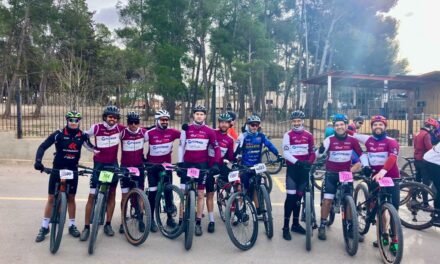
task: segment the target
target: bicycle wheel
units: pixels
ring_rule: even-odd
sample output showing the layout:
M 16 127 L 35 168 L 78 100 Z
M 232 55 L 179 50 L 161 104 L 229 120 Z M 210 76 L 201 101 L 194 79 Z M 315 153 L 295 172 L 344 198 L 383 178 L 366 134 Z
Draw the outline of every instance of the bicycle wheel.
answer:
M 280 172 L 282 168 L 283 164 L 281 161 L 278 161 L 278 158 L 271 152 L 267 150 L 263 150 L 261 158 L 262 158 L 262 163 L 264 163 L 266 165 L 267 171 L 269 174 L 276 174 Z
M 428 228 L 432 226 L 432 214 L 434 206 L 433 203 L 435 195 L 433 191 L 427 186 L 423 184 L 416 182 L 403 182 L 399 185 L 400 191 L 400 205 L 399 209 L 398 214 L 400 218 L 401 222 L 405 227 L 417 230 L 422 230 Z
M 414 178 L 415 180 L 415 175 L 412 174 L 415 173 L 411 170 L 411 166 L 409 161 L 407 161 L 402 167 L 400 170 L 400 175 L 403 179 L 408 178 Z M 413 166 L 414 168 L 414 165 Z
M 371 224 L 367 219 L 369 212 L 369 206 L 366 202 L 368 198 L 368 190 L 366 184 L 362 183 L 361 183 L 356 186 L 354 193 L 354 200 L 356 207 L 356 208 L 358 215 L 358 229 L 360 234 L 363 235 L 367 233 L 368 233 Z
M 394 206 L 389 203 L 384 203 L 378 211 L 377 218 L 377 239 L 380 252 L 384 263 L 400 263 L 401 259 L 402 259 L 404 246 L 403 235 L 401 224 L 397 211 Z
M 305 207 L 305 212 L 306 232 L 306 250 L 309 251 L 311 250 L 311 246 L 312 228 L 312 207 L 311 209 L 312 203 L 311 194 L 310 192 L 306 192 L 305 195 L 305 199 L 304 203 Z
M 260 199 L 260 204 L 259 204 L 261 212 L 263 215 L 263 220 L 267 237 L 270 239 L 273 237 L 273 227 L 272 208 L 270 198 L 265 186 L 264 185 L 260 185 L 261 196 Z
M 127 197 L 123 203 L 122 212 L 123 215 L 122 220 L 125 232 L 125 236 L 129 243 L 135 246 L 141 245 L 148 237 L 151 226 L 151 209 L 150 204 L 146 195 L 143 191 L 137 188 L 133 188 L 127 193 Z
M 65 192 L 61 192 L 57 196 L 57 198 L 54 202 L 54 206 L 51 219 L 51 223 L 50 246 L 50 251 L 53 255 L 58 251 L 62 238 L 66 218 L 67 208 L 67 198 Z
M 258 235 L 258 224 L 257 213 L 255 208 L 251 200 L 246 195 L 241 192 L 239 192 L 231 195 L 231 196 L 228 200 L 226 209 L 225 214 L 226 219 L 225 223 L 226 227 L 229 237 L 233 243 L 236 247 L 242 250 L 247 250 L 253 247 L 257 239 Z
M 347 195 L 344 198 L 343 207 L 341 211 L 342 221 L 343 232 L 346 249 L 347 253 L 351 256 L 353 256 L 357 253 L 359 240 L 358 222 L 358 218 L 355 204 L 353 198 Z M 347 218 L 351 215 L 351 219 Z
M 95 249 L 96 241 L 97 236 L 99 227 L 102 220 L 101 218 L 103 215 L 103 211 L 105 207 L 105 194 L 100 192 L 98 195 L 97 200 L 95 204 L 93 215 L 92 225 L 89 242 L 88 248 L 88 252 L 89 254 L 93 254 Z
M 185 227 L 185 249 L 187 250 L 191 249 L 194 235 L 195 227 L 195 191 L 191 189 L 188 193 L 188 194 L 185 213 L 185 222 L 186 220 Z
M 225 214 L 225 213 L 227 201 L 230 195 L 229 193 L 230 191 L 231 186 L 224 186 L 228 184 L 229 183 L 225 183 L 220 180 L 218 180 L 218 182 L 216 186 L 216 197 L 219 213 L 221 218 L 224 223 L 226 219 Z
M 269 173 L 265 172 L 262 175 L 261 173 L 262 177 L 262 184 L 265 186 L 268 193 L 271 193 L 273 186 L 273 181 L 272 177 Z
M 312 165 L 310 172 L 313 177 L 312 178 L 313 185 L 317 188 L 317 189 L 322 190 L 322 186 L 324 179 L 325 174 L 325 170 L 320 163 L 316 165 Z
M 329 218 L 327 224 L 327 226 L 331 226 L 334 222 L 335 218 L 335 212 L 333 206 L 332 206 L 329 213 Z
M 157 193 L 155 201 L 155 216 L 157 225 L 162 234 L 167 238 L 174 239 L 181 235 L 184 230 L 185 225 L 181 225 L 177 224 L 180 216 L 183 209 L 184 200 L 184 196 L 180 188 L 171 184 L 166 184 L 163 191 Z

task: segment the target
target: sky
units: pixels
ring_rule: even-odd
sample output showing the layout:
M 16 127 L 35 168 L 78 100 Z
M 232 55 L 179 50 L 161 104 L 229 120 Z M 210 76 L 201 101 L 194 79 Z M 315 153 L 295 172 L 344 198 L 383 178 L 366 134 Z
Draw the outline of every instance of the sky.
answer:
M 400 44 L 399 58 L 408 58 L 410 69 L 410 74 L 421 74 L 436 70 L 440 72 L 440 30 L 437 28 L 440 24 L 440 17 L 439 13 L 440 7 L 440 0 L 399 0 L 397 6 L 392 9 L 388 14 L 400 20 L 400 24 L 397 38 Z M 94 18 L 96 22 L 103 23 L 112 30 L 121 26 L 116 8 L 116 4 L 120 2 L 124 4 L 129 0 L 86 0 L 91 11 L 96 11 Z

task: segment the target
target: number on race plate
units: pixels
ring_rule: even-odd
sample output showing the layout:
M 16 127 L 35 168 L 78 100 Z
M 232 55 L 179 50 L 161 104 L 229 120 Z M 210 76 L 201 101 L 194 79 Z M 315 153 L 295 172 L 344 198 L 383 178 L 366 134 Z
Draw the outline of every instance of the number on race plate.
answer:
M 267 171 L 266 165 L 263 163 L 258 163 L 260 164 L 256 164 L 254 167 L 255 172 L 258 174 L 263 173 Z
M 187 171 L 187 176 L 191 178 L 197 178 L 195 179 L 199 178 L 200 170 L 196 168 L 189 168 Z
M 74 178 L 74 174 L 73 171 L 69 170 L 68 170 L 62 169 L 64 170 L 60 170 L 60 179 L 68 180 L 72 180 Z
M 239 171 L 233 171 L 228 174 L 228 178 L 229 182 L 233 182 L 238 181 L 240 180 L 239 173 Z
M 131 176 L 140 176 L 140 172 L 138 168 L 136 167 L 129 167 L 127 168 L 129 172 L 130 173 L 133 175 Z
M 163 163 L 162 165 L 165 170 L 169 171 L 173 169 L 172 166 L 174 166 L 170 163 Z
M 353 182 L 353 176 L 352 172 L 342 171 L 343 172 L 339 172 L 339 181 L 343 183 L 348 182 Z
M 108 183 L 112 182 L 113 177 L 114 173 L 109 171 L 101 171 L 99 177 L 99 181 L 104 183 Z
M 379 186 L 384 187 L 393 187 L 394 185 L 394 184 L 393 180 L 389 177 L 386 177 L 382 178 L 382 179 L 378 181 L 379 185 Z

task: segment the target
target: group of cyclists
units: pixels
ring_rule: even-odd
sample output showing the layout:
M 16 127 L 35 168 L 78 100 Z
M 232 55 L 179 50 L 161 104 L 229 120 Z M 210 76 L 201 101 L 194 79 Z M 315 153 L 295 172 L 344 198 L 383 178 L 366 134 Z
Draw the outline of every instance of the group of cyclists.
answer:
M 137 167 L 141 175 L 137 177 L 139 188 L 144 189 L 146 177 L 148 181 L 148 196 L 152 213 L 154 209 L 159 173 L 155 168 L 145 171 L 143 166 L 145 162 L 159 164 L 172 162 L 173 141 L 179 140 L 177 166 L 184 168 L 196 168 L 205 171 L 197 180 L 198 195 L 197 200 L 195 236 L 203 235 L 202 222 L 206 194 L 206 202 L 209 222 L 207 228 L 208 233 L 215 233 L 214 202 L 214 174 L 227 178 L 229 170 L 224 161 L 238 162 L 242 165 L 250 167 L 260 163 L 263 146 L 267 147 L 280 160 L 285 159 L 287 164 L 286 177 L 286 196 L 284 204 L 284 223 L 281 234 L 285 240 L 291 240 L 291 232 L 302 234 L 307 233 L 299 222 L 300 209 L 305 186 L 308 181 L 310 167 L 318 157 L 325 156 L 325 166 L 326 174 L 323 182 L 320 221 L 317 237 L 321 240 L 326 240 L 327 219 L 336 191 L 339 180 L 338 173 L 351 170 L 354 164 L 360 164 L 363 173 L 378 181 L 385 177 L 396 179 L 400 178 L 397 163 L 399 146 L 396 140 L 387 136 L 387 119 L 379 115 L 373 116 L 370 121 L 372 135 L 364 135 L 357 132 L 366 120 L 357 117 L 350 126 L 347 116 L 340 114 L 333 115 L 331 126 L 334 131 L 328 135 L 318 149 L 314 148 L 315 144 L 312 133 L 304 128 L 305 114 L 299 109 L 290 114 L 291 129 L 284 134 L 282 142 L 282 155 L 261 130 L 261 120 L 258 115 L 249 116 L 238 139 L 234 128 L 235 114 L 231 112 L 221 113 L 218 117 L 218 129 L 212 129 L 205 124 L 207 112 L 205 107 L 198 105 L 193 110 L 193 123 L 182 125 L 182 130 L 177 130 L 169 127 L 170 115 L 166 110 L 158 110 L 155 115 L 155 126 L 148 128 L 140 127 L 140 114 L 131 111 L 127 115 L 127 127 L 120 124 L 121 114 L 116 106 L 106 106 L 102 116 L 102 122 L 93 125 L 86 131 L 80 130 L 81 114 L 73 110 L 66 114 L 66 126 L 50 135 L 38 148 L 34 168 L 41 171 L 45 168 L 42 162 L 44 152 L 55 143 L 56 152 L 52 168 L 73 170 L 75 177 L 71 181 L 68 199 L 69 227 L 69 234 L 83 241 L 88 239 L 90 232 L 90 218 L 93 207 L 93 201 L 98 181 L 98 173 L 93 173 L 90 179 L 90 190 L 85 210 L 85 226 L 80 234 L 75 221 L 75 196 L 78 183 L 78 166 L 82 146 L 93 152 L 94 172 L 106 166 Z M 49 232 L 50 210 L 52 205 L 55 185 L 59 180 L 58 170 L 53 170 L 49 180 L 48 197 L 40 229 L 35 242 L 43 241 Z M 117 177 L 111 184 L 104 228 L 104 233 L 108 236 L 115 236 L 111 223 L 116 203 L 115 199 L 118 182 Z M 439 171 L 439 156 L 428 155 L 426 169 Z M 399 208 L 399 187 L 397 183 L 389 190 L 395 209 Z M 186 170 L 178 171 L 180 178 L 180 188 L 185 190 L 188 179 Z M 249 188 L 250 173 L 246 172 L 239 175 L 243 188 Z M 128 191 L 128 182 L 122 179 L 121 184 L 122 200 Z M 167 225 L 173 226 L 181 224 L 182 218 L 177 224 L 173 218 L 168 218 Z M 153 218 L 150 231 L 156 232 L 158 228 Z M 144 156 L 144 143 L 148 143 L 147 155 Z M 438 145 L 429 151 L 440 152 Z M 118 163 L 119 145 L 121 148 L 121 159 Z M 125 233 L 122 224 L 118 232 Z M 440 200 L 437 196 L 436 206 L 440 206 Z M 366 152 L 362 152 L 361 143 L 365 146 Z M 257 214 L 261 214 L 256 203 Z M 89 140 L 94 137 L 94 144 Z M 392 245 L 396 241 L 388 241 Z M 172 176 L 167 179 L 172 182 Z

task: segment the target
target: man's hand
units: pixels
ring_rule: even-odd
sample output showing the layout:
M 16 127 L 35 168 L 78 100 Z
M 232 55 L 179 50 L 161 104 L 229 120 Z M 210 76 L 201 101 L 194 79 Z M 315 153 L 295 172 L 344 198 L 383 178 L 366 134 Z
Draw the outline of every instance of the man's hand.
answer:
M 387 174 L 387 171 L 382 169 L 383 170 L 380 170 L 377 174 L 373 176 L 373 180 L 376 180 L 374 181 L 379 182 L 383 177 L 384 179 L 386 172 Z
M 217 163 L 215 163 L 210 169 L 210 174 L 212 175 L 216 175 L 220 173 L 220 171 L 219 167 Z
M 41 161 L 37 161 L 34 163 L 34 167 L 36 171 L 37 170 L 41 172 L 43 172 L 45 168 Z
M 318 154 L 323 154 L 325 152 L 325 148 L 322 142 L 321 144 L 318 151 L 320 153 Z

